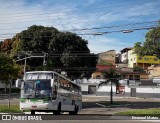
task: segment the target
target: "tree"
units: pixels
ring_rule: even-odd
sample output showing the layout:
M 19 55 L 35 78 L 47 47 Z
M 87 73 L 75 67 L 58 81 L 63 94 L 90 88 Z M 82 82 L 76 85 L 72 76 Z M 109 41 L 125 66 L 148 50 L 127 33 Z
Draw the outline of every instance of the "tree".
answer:
M 81 75 L 90 74 L 96 69 L 97 57 L 95 54 L 92 54 L 87 46 L 88 42 L 75 34 L 70 32 L 61 32 L 57 30 L 57 29 L 53 27 L 49 27 L 39 26 L 34 25 L 25 30 L 13 37 L 12 41 L 13 41 L 11 54 L 16 58 L 18 53 L 18 52 L 25 51 L 31 51 L 35 53 L 38 53 L 47 52 L 49 55 L 47 62 L 46 70 L 51 70 L 58 69 L 67 71 L 67 75 L 70 77 L 76 77 Z M 33 58 L 31 59 L 27 59 L 27 65 L 28 65 L 32 68 L 38 69 L 36 68 L 43 65 L 43 57 L 42 59 L 38 58 Z M 18 55 L 23 58 L 25 54 L 21 54 L 21 55 L 22 56 Z M 21 64 L 25 64 L 22 61 Z M 79 70 L 80 67 L 82 70 Z M 85 70 L 82 69 L 83 67 Z
M 6 88 L 9 83 L 10 85 L 10 81 L 15 78 L 16 78 L 18 74 L 19 68 L 17 65 L 16 66 L 10 57 L 9 57 L 5 54 L 0 53 L 0 80 L 3 84 L 4 82 L 6 86 L 5 87 L 5 91 L 6 93 Z
M 145 38 L 145 42 L 143 43 L 139 42 L 135 43 L 134 47 L 135 51 L 134 52 L 139 55 L 141 56 L 148 55 L 154 55 L 158 57 L 160 60 L 160 51 L 159 53 L 160 49 L 160 27 L 158 27 L 156 28 L 151 30 L 146 34 Z
M 133 68 L 133 72 L 144 72 L 144 69 L 139 66 L 134 66 Z
M 103 73 L 103 74 L 105 81 L 103 81 L 98 84 L 98 89 L 100 86 L 107 85 L 110 83 L 111 84 L 110 97 L 110 103 L 113 104 L 113 93 L 112 84 L 115 84 L 117 87 L 119 84 L 119 77 L 120 77 L 116 71 L 115 69 L 111 69 L 110 67 L 109 71 Z
M 1 47 L 3 43 L 4 42 L 0 41 L 0 52 L 2 52 L 2 48 Z
M 1 45 L 1 52 L 3 52 L 7 54 L 11 54 L 10 53 L 12 49 L 12 40 L 10 39 L 5 39 Z

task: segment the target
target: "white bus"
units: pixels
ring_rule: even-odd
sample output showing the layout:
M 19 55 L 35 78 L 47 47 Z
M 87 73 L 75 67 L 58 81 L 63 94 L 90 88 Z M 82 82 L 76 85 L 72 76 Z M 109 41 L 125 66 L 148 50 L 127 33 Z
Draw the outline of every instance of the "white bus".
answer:
M 24 111 L 26 110 L 30 110 L 32 115 L 34 115 L 36 111 L 39 112 L 53 112 L 53 114 L 59 114 L 62 112 L 69 112 L 69 114 L 77 114 L 77 113 L 82 107 L 82 98 L 81 87 L 74 83 L 70 80 L 60 74 L 56 72 L 50 71 L 34 71 L 30 72 L 26 72 L 24 75 L 23 80 L 18 79 L 16 82 L 16 87 L 20 87 L 21 88 L 20 105 L 20 110 Z

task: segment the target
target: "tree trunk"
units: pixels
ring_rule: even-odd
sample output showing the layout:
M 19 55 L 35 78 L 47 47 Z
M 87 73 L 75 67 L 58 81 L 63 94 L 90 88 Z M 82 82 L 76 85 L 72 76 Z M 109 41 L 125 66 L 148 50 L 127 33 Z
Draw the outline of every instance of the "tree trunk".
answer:
M 7 91 L 7 84 L 5 84 L 5 91 L 4 89 L 6 95 Z

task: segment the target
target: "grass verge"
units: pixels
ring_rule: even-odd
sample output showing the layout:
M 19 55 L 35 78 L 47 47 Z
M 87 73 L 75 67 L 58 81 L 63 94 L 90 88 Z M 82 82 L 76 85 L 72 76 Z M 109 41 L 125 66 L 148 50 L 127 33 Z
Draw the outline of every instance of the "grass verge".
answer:
M 9 105 L 0 105 L 0 113 L 22 113 L 19 108 L 19 105 L 10 105 L 10 110 L 8 106 Z
M 151 109 L 146 109 L 134 110 L 130 110 L 128 111 L 115 113 L 115 115 L 119 115 L 128 116 L 134 116 L 132 115 L 137 116 L 160 116 L 160 108 L 155 108 Z

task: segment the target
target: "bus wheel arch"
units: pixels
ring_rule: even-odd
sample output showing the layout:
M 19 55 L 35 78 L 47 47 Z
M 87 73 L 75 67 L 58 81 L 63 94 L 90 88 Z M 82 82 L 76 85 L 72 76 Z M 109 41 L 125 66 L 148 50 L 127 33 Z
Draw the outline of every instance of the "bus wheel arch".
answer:
M 35 115 L 35 111 L 33 110 L 31 110 L 31 115 Z
M 77 114 L 79 110 L 79 106 L 77 105 L 74 106 L 74 111 L 70 111 L 69 114 L 72 115 L 77 115 Z
M 58 106 L 56 111 L 53 111 L 53 114 L 58 115 L 62 114 L 61 113 L 61 102 L 59 102 Z

